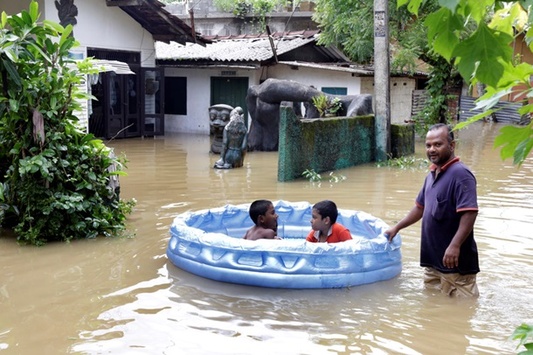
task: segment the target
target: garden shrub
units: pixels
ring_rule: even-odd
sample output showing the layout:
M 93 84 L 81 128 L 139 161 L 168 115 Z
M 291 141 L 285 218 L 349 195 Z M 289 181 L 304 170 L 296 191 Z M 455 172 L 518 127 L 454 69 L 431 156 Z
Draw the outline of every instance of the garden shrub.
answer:
M 9 17 L 4 11 L 1 16 L 0 33 L 0 225 L 14 229 L 18 242 L 41 245 L 49 241 L 69 241 L 73 239 L 92 238 L 99 235 L 112 236 L 121 234 L 125 229 L 126 216 L 130 213 L 135 201 L 124 201 L 119 198 L 119 192 L 112 184 L 124 171 L 125 157 L 117 157 L 102 141 L 87 133 L 80 127 L 74 112 L 80 109 L 80 101 L 90 97 L 77 86 L 84 83 L 87 74 L 96 73 L 89 59 L 77 62 L 69 58 L 69 51 L 78 45 L 72 34 L 72 26 L 63 27 L 50 21 L 39 22 L 38 4 L 32 1 L 28 10 Z

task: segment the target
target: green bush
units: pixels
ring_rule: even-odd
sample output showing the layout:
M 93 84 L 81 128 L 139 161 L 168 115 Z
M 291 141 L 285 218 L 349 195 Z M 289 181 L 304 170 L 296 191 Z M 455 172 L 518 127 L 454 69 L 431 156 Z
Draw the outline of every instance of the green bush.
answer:
M 69 58 L 69 51 L 78 44 L 71 35 L 72 29 L 70 25 L 65 28 L 48 20 L 38 25 L 38 4 L 32 1 L 28 10 L 12 16 L 2 13 L 0 28 L 0 224 L 14 229 L 18 242 L 41 245 L 49 241 L 68 241 L 74 239 L 95 237 L 99 235 L 117 235 L 125 229 L 126 215 L 130 213 L 135 201 L 120 201 L 118 188 L 113 187 L 113 180 L 124 174 L 123 168 L 126 161 L 124 157 L 115 157 L 111 149 L 92 135 L 84 133 L 78 126 L 78 120 L 73 112 L 80 107 L 79 101 L 89 97 L 76 86 L 85 81 L 85 74 L 97 72 L 88 61 L 76 62 Z

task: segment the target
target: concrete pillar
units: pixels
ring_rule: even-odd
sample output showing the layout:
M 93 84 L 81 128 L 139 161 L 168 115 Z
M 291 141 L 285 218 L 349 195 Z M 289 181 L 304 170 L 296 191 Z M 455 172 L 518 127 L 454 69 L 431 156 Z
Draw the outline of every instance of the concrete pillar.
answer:
M 375 109 L 375 134 L 376 140 L 375 161 L 384 161 L 388 159 L 388 155 L 391 151 L 390 144 L 390 80 L 389 76 L 390 68 L 389 45 L 389 29 L 388 24 L 389 20 L 388 9 L 388 0 L 374 0 L 374 87 Z

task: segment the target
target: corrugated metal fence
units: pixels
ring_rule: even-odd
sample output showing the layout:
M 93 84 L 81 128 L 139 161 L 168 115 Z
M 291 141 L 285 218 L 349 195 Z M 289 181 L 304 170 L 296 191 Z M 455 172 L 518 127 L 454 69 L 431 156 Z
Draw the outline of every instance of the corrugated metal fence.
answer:
M 523 123 L 524 120 L 522 120 L 518 111 L 522 104 L 513 102 L 501 101 L 494 106 L 498 111 L 488 118 L 499 122 L 514 123 Z M 458 117 L 460 121 L 466 120 L 483 111 L 479 110 L 474 110 L 476 98 L 469 96 L 461 95 L 459 103 L 459 108 Z M 426 90 L 414 90 L 412 96 L 412 101 L 411 116 L 414 117 L 422 110 L 426 102 L 428 96 Z
M 490 118 L 498 122 L 515 123 L 519 123 L 521 119 L 520 115 L 517 110 L 523 106 L 519 103 L 505 101 L 501 101 L 496 104 L 494 108 L 499 110 L 494 113 Z M 471 117 L 482 112 L 482 110 L 472 110 L 476 106 L 475 102 L 476 98 L 468 96 L 461 96 L 460 103 L 459 120 L 466 120 Z

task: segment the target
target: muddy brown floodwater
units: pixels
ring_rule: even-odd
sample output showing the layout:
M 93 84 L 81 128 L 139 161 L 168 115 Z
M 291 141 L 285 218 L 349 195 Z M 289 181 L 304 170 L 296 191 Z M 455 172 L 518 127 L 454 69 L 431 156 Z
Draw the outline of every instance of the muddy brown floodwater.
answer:
M 530 156 L 520 169 L 501 159 L 492 144 L 501 125 L 480 123 L 458 133 L 457 153 L 477 176 L 480 211 L 475 228 L 482 272 L 477 276 L 481 295 L 477 300 L 452 299 L 422 290 L 422 270 L 418 265 L 420 227 L 418 223 L 402 231 L 403 269 L 401 275 L 391 280 L 347 289 L 321 290 L 293 290 L 267 289 L 220 283 L 195 276 L 174 267 L 166 258 L 165 251 L 169 238 L 169 227 L 175 215 L 187 211 L 244 203 L 260 198 L 315 202 L 325 198 L 334 200 L 340 208 L 364 210 L 392 225 L 409 211 L 426 173 L 426 168 L 389 168 L 368 164 L 334 172 L 345 177 L 344 181 L 313 183 L 306 180 L 277 183 L 277 152 L 248 152 L 242 169 L 216 170 L 211 167 L 219 157 L 209 153 L 209 137 L 183 134 L 147 139 L 118 140 L 110 143 L 117 153 L 124 152 L 129 160 L 126 177 L 121 178 L 122 198 L 135 198 L 138 203 L 128 222 L 131 238 L 82 240 L 68 244 L 56 243 L 39 248 L 18 245 L 6 231 L 0 231 L 0 353 L 5 354 L 394 354 L 513 354 L 517 344 L 508 338 L 521 322 L 533 323 L 533 160 Z M 418 158 L 426 158 L 421 139 L 416 148 Z

